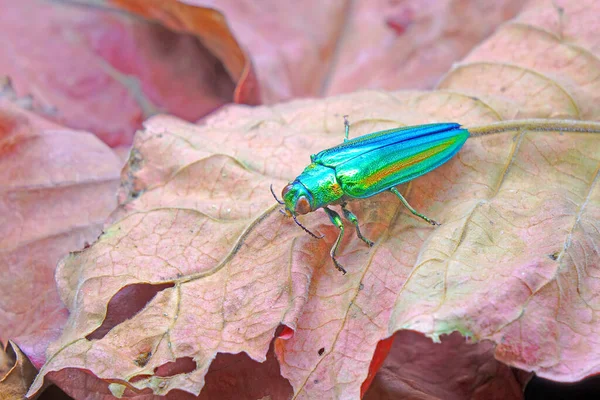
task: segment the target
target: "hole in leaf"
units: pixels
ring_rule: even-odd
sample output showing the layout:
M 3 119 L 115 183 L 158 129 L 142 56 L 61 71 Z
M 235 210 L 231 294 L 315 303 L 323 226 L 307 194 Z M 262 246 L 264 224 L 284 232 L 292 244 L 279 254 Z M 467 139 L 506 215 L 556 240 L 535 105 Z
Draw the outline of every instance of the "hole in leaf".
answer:
M 152 375 L 146 374 L 142 374 L 134 376 L 130 380 L 129 378 L 129 382 L 134 383 L 138 381 L 146 379 L 152 377 Z
M 58 387 L 55 385 L 50 385 L 48 388 L 44 389 L 44 390 L 41 395 L 36 399 L 40 400 L 71 400 L 73 399 L 69 396 L 63 391 Z
M 286 326 L 283 326 L 283 328 L 279 327 L 278 332 L 276 332 L 276 337 L 281 338 L 279 339 L 287 340 L 292 338 L 294 334 L 294 330 Z
M 145 284 L 136 284 L 124 287 L 112 297 L 108 305 L 106 316 L 101 326 L 87 336 L 86 339 L 91 340 L 101 339 L 114 327 L 137 314 L 141 310 L 145 307 L 147 303 L 151 301 L 157 293 L 163 290 L 175 286 L 171 283 L 157 285 Z
M 196 364 L 191 357 L 182 357 L 175 360 L 177 361 L 167 363 L 162 365 L 155 370 L 155 376 L 165 377 L 188 373 L 194 371 L 196 368 Z
M 319 356 L 322 356 L 323 355 L 325 350 L 324 348 L 320 348 L 318 351 Z
M 266 359 L 263 363 L 252 360 L 246 353 L 230 354 L 220 352 L 212 362 L 205 378 L 205 386 L 202 390 L 201 399 L 260 399 L 264 398 L 277 399 L 289 399 L 293 397 L 293 390 L 289 381 L 281 376 L 280 367 L 274 352 L 274 339 L 266 355 Z

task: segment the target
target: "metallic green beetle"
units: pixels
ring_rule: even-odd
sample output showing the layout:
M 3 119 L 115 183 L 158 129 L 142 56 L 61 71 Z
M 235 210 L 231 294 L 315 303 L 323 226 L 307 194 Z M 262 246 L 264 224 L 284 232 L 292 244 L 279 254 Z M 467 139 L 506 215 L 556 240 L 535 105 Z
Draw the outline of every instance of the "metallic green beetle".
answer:
M 336 242 L 329 252 L 334 264 L 344 275 L 346 271 L 336 258 L 336 252 L 344 233 L 344 227 L 340 215 L 327 207 L 331 205 L 340 205 L 345 218 L 356 227 L 357 236 L 369 246 L 374 244 L 361 234 L 356 216 L 346 208 L 348 201 L 370 197 L 387 190 L 395 194 L 412 213 L 433 225 L 440 224 L 413 209 L 395 186 L 412 180 L 444 164 L 458 152 L 469 136 L 469 132 L 456 123 L 439 123 L 397 128 L 372 133 L 349 140 L 349 125 L 347 116 L 344 116 L 345 138 L 343 143 L 310 156 L 312 161 L 297 178 L 282 190 L 283 201 L 277 199 L 271 187 L 273 195 L 277 201 L 285 206 L 284 214 L 291 216 L 298 225 L 315 238 L 323 238 L 314 234 L 300 224 L 296 217 L 323 208 L 334 225 L 340 229 Z

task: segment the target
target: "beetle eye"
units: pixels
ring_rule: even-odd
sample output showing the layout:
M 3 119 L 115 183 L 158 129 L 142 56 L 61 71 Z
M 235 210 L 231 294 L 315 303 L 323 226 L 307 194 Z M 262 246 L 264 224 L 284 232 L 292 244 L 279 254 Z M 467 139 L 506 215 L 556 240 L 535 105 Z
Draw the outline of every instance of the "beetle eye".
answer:
M 302 215 L 311 212 L 311 208 L 310 204 L 308 200 L 305 196 L 300 196 L 297 200 L 296 204 L 295 209 L 296 214 Z
M 286 194 L 291 190 L 292 186 L 292 184 L 289 184 L 283 188 L 282 193 L 282 197 L 284 197 L 285 199 Z

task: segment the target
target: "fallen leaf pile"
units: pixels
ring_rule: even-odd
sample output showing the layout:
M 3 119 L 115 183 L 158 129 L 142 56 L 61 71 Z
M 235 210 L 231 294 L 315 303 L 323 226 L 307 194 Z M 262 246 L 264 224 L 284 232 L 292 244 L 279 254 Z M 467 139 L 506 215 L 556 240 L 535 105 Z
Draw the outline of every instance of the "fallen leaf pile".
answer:
M 366 5 L 330 2 L 310 27 L 308 8 L 282 8 L 244 24 L 240 20 L 259 11 L 252 6 L 221 2 L 217 12 L 178 2 L 123 2 L 128 11 L 163 24 L 173 32 L 195 36 L 222 63 L 233 83 L 229 88 L 238 103 L 253 103 L 259 91 L 266 103 L 304 95 L 324 95 L 371 87 L 379 88 L 318 99 L 302 99 L 261 106 L 227 104 L 194 124 L 178 117 L 196 118 L 177 106 L 189 91 L 204 94 L 181 80 L 172 91 L 178 112 L 149 117 L 135 136 L 124 169 L 114 152 L 93 135 L 64 128 L 0 102 L 1 262 L 11 278 L 1 284 L 2 339 L 13 338 L 10 366 L 26 355 L 40 370 L 27 395 L 36 395 L 50 381 L 75 398 L 153 397 L 184 398 L 403 398 L 521 398 L 527 375 L 514 373 L 510 366 L 557 381 L 572 382 L 600 373 L 600 251 L 600 134 L 582 130 L 564 131 L 516 129 L 469 139 L 457 156 L 439 168 L 399 188 L 414 208 L 443 224 L 435 228 L 413 217 L 390 192 L 350 203 L 364 234 L 376 244 L 369 249 L 348 226 L 338 256 L 348 272 L 345 276 L 335 269 L 328 253 L 339 232 L 321 210 L 299 217 L 303 225 L 325 237 L 315 240 L 282 214 L 269 189 L 272 183 L 276 194 L 310 162 L 310 155 L 343 141 L 343 115 L 350 115 L 350 137 L 404 125 L 454 120 L 469 128 L 515 119 L 532 118 L 598 120 L 600 37 L 591 19 L 600 9 L 593 1 L 537 1 L 524 4 L 515 19 L 503 25 L 445 74 L 435 91 L 383 91 L 411 85 L 400 73 L 399 58 L 382 50 L 389 35 L 421 39 L 405 67 L 417 87 L 428 87 L 442 71 L 418 59 L 454 49 L 453 45 L 426 47 L 438 34 L 469 48 L 468 41 L 447 34 L 453 18 L 440 16 L 445 7 L 477 20 L 477 8 L 457 8 L 452 1 L 438 3 L 437 30 L 418 24 L 425 11 L 398 6 L 384 9 L 386 33 L 361 34 L 359 12 Z M 514 1 L 480 10 L 491 21 L 512 16 L 518 11 Z M 109 144 L 125 144 L 123 119 L 114 130 L 96 132 Z M 255 74 L 234 37 L 238 38 L 254 61 Z M 475 26 L 471 37 L 489 35 L 493 30 Z M 383 65 L 368 77 L 366 60 Z M 297 24 L 286 23 L 282 15 L 297 14 Z M 61 104 L 59 122 L 70 121 Z M 377 46 L 356 41 L 377 38 Z M 228 33 L 223 15 L 229 19 L 233 35 Z M 326 60 L 329 73 L 314 60 Z

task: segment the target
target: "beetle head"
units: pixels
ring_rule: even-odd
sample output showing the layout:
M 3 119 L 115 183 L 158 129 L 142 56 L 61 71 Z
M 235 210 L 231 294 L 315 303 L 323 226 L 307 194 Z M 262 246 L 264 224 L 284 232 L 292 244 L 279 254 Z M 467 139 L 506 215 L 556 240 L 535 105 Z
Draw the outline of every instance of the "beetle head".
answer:
M 308 190 L 300 183 L 295 181 L 287 185 L 283 190 L 282 194 L 284 201 L 278 200 L 271 185 L 270 189 L 276 201 L 280 204 L 285 205 L 285 212 L 280 210 L 282 213 L 292 217 L 297 225 L 310 235 L 317 239 L 323 238 L 323 235 L 317 236 L 301 224 L 297 219 L 296 214 L 305 214 L 313 210 L 309 199 L 313 199 Z
M 286 212 L 293 216 L 306 214 L 314 210 L 311 205 L 312 197 L 309 191 L 299 182 L 295 181 L 287 185 L 282 192 L 283 201 L 285 204 Z

